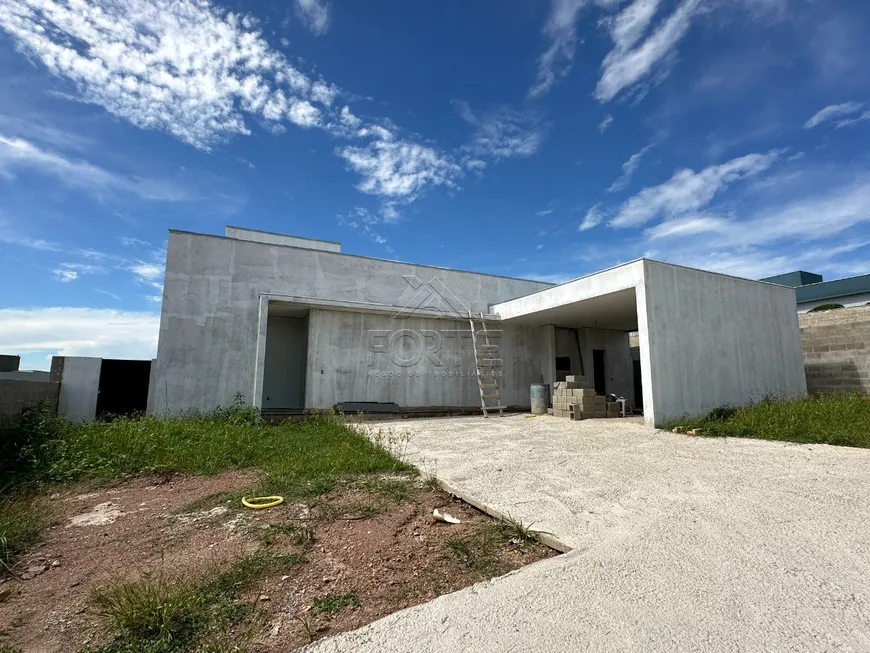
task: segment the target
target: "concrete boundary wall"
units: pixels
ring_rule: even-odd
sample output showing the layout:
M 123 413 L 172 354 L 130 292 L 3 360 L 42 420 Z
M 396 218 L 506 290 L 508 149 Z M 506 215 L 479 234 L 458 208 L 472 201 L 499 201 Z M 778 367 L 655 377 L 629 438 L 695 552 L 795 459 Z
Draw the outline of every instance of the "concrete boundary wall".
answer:
M 54 410 L 57 404 L 59 387 L 58 382 L 37 380 L 5 379 L 0 379 L 0 421 L 11 419 L 18 419 L 23 409 L 37 404 L 42 401 L 46 401 Z
M 808 390 L 811 394 L 851 391 L 870 393 L 870 307 L 861 306 L 800 315 L 799 319 Z

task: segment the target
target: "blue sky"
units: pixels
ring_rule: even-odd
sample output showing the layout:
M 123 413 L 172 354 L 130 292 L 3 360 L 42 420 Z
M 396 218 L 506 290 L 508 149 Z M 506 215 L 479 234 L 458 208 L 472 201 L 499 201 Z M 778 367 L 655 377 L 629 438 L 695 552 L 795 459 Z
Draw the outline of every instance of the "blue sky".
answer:
M 801 268 L 833 278 L 870 272 L 870 22 L 870 5 L 861 0 L 583 0 L 411 3 L 302 0 L 221 4 L 198 0 L 0 0 L 0 279 L 0 351 L 24 354 L 23 367 L 46 368 L 50 354 L 150 357 L 155 353 L 168 228 L 220 234 L 226 224 L 339 241 L 346 252 L 560 282 L 642 256 L 755 278 Z

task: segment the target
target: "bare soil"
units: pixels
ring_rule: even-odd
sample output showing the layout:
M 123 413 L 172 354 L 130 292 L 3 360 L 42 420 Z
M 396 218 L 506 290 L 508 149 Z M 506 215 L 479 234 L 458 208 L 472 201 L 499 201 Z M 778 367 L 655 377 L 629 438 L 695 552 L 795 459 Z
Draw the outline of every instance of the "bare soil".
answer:
M 47 499 L 55 518 L 42 543 L 15 565 L 14 574 L 0 579 L 0 644 L 20 647 L 28 653 L 65 653 L 109 642 L 90 599 L 94 590 L 112 578 L 135 578 L 141 571 L 159 570 L 173 576 L 188 576 L 225 568 L 241 556 L 262 549 L 276 553 L 302 553 L 308 561 L 290 570 L 268 574 L 238 600 L 257 604 L 256 619 L 262 625 L 252 650 L 265 652 L 290 650 L 319 638 L 362 626 L 385 615 L 556 554 L 540 544 L 521 546 L 506 541 L 495 544 L 487 566 L 464 562 L 449 554 L 444 542 L 477 533 L 491 518 L 443 492 L 426 489 L 415 479 L 408 497 L 391 497 L 374 487 L 345 486 L 303 504 L 292 503 L 265 510 L 249 511 L 219 493 L 238 492 L 257 480 L 255 471 L 234 471 L 211 477 L 153 476 L 127 480 L 100 487 L 80 486 Z M 334 615 L 319 614 L 313 608 L 318 597 L 353 596 L 355 600 Z M 436 522 L 431 515 L 435 507 L 462 520 L 457 526 Z M 314 535 L 310 541 L 303 541 L 280 526 L 291 524 Z

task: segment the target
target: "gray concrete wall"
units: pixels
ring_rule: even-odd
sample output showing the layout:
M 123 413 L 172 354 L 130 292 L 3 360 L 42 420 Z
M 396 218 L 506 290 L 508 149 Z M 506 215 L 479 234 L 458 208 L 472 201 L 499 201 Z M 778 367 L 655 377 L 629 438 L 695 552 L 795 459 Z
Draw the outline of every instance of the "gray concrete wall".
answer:
M 403 407 L 472 407 L 481 405 L 470 328 L 467 321 L 430 318 L 393 319 L 385 315 L 341 311 L 311 310 L 310 321 L 306 407 L 327 408 L 341 401 L 369 401 L 394 402 Z M 502 365 L 494 367 L 503 405 L 530 406 L 530 384 L 544 379 L 543 365 L 548 354 L 545 328 L 525 326 L 504 326 L 491 321 L 487 325 L 493 343 L 498 345 Z
M 849 391 L 870 392 L 870 307 L 861 306 L 800 315 L 799 319 L 808 390 L 812 394 Z
M 571 371 L 557 373 L 557 380 L 564 380 L 568 374 L 584 375 L 591 384 L 594 378 L 593 369 L 593 349 L 605 350 L 605 372 L 607 393 L 616 395 L 634 401 L 633 372 L 632 361 L 628 333 L 614 330 L 585 328 L 578 329 L 583 363 L 582 371 L 574 329 L 555 328 L 556 356 L 571 356 Z
M 242 392 L 250 402 L 261 392 L 256 387 L 261 293 L 400 306 L 426 301 L 434 278 L 436 287 L 445 289 L 473 312 L 487 312 L 490 303 L 511 299 L 546 288 L 551 284 L 326 252 L 172 231 L 169 240 L 156 370 L 158 387 L 151 410 L 158 412 L 192 409 L 204 410 L 231 403 L 236 392 Z M 421 284 L 414 288 L 404 277 L 413 274 Z
M 341 252 L 341 247 L 340 243 L 329 241 L 316 240 L 293 236 L 227 226 L 225 231 L 226 237 L 255 242 L 334 252 Z
M 50 381 L 13 379 L 0 379 L 0 421 L 15 419 L 19 416 L 24 408 L 35 405 L 42 401 L 48 402 L 52 407 L 56 407 L 58 398 L 59 383 Z
M 18 355 L 10 355 L 0 354 L 0 372 L 15 372 L 19 370 L 20 358 Z
M 102 359 L 89 357 L 66 357 L 54 357 L 52 363 L 52 372 L 53 378 L 59 376 L 60 384 L 60 389 L 58 401 L 58 415 L 73 420 L 91 420 L 95 418 L 98 395 Z
M 46 371 L 36 370 L 29 370 L 25 371 L 20 371 L 0 372 L 0 380 L 13 380 L 36 381 L 51 381 L 50 373 Z
M 675 418 L 703 414 L 723 404 L 745 405 L 769 395 L 786 397 L 806 395 L 806 388 L 794 291 L 789 288 L 645 260 L 643 291 L 638 293 L 640 352 L 644 373 L 644 413 L 658 425 Z
M 287 408 L 297 409 L 305 407 L 306 362 L 308 353 L 307 339 L 308 331 L 308 317 L 297 318 L 291 317 L 269 316 L 267 324 L 267 332 L 262 400 L 261 405 L 262 409 Z

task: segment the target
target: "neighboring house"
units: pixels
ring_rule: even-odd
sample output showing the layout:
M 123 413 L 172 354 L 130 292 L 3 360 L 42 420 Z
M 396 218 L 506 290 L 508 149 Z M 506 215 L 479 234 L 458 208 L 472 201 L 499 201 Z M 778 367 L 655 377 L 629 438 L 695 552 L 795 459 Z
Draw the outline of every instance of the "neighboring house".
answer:
M 228 227 L 225 237 L 170 230 L 157 358 L 152 366 L 148 410 L 155 413 L 207 410 L 232 403 L 238 392 L 266 413 L 329 408 L 343 402 L 394 402 L 404 411 L 449 412 L 481 405 L 468 313 L 485 316 L 487 329 L 498 345 L 495 368 L 502 405 L 528 408 L 530 384 L 554 382 L 570 374 L 585 374 L 599 391 L 633 400 L 638 386 L 647 423 L 660 424 L 687 414 L 701 414 L 724 404 L 742 405 L 766 396 L 801 396 L 806 390 L 794 289 L 641 259 L 559 285 L 347 254 L 335 243 Z M 639 333 L 635 364 L 628 341 L 631 332 Z M 640 369 L 641 383 L 635 384 L 635 365 Z
M 804 313 L 821 304 L 841 304 L 845 307 L 865 306 L 870 302 L 870 274 L 829 281 L 824 281 L 822 276 L 817 274 L 803 271 L 795 271 L 790 273 L 762 279 L 767 282 L 795 288 L 798 313 Z

